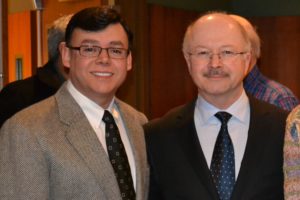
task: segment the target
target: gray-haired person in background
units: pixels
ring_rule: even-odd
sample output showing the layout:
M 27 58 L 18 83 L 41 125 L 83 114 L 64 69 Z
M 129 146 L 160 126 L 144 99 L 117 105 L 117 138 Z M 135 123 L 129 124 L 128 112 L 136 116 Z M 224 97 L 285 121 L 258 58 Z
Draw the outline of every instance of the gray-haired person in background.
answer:
M 72 15 L 64 15 L 53 22 L 51 26 L 48 31 L 48 62 L 44 66 L 37 68 L 36 74 L 28 78 L 10 83 L 3 88 L 0 93 L 0 127 L 9 118 L 16 113 L 21 110 L 54 94 L 65 80 L 67 76 L 67 72 L 62 63 L 60 54 L 59 50 L 59 46 L 60 42 L 64 41 L 65 31 L 67 25 Z

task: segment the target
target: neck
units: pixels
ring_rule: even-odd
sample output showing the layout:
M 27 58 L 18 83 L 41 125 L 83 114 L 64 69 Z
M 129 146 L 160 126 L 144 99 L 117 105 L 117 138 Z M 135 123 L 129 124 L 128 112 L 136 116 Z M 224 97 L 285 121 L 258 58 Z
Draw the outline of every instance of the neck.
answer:
M 204 94 L 199 92 L 199 95 L 203 98 L 209 103 L 216 107 L 217 108 L 221 110 L 225 110 L 228 108 L 238 100 L 242 94 L 243 90 L 243 88 L 241 88 L 241 90 L 229 93 L 223 94 Z

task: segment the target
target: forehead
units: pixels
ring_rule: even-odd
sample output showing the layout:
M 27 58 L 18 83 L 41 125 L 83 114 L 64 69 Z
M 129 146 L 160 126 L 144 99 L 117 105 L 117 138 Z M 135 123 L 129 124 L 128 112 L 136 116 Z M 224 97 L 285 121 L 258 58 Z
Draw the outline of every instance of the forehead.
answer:
M 201 18 L 192 25 L 190 32 L 190 47 L 196 47 L 200 46 L 202 47 L 215 49 L 216 48 L 226 47 L 241 48 L 245 48 L 247 44 L 247 40 L 243 34 L 243 29 L 239 26 L 237 22 L 225 15 L 214 15 Z
M 117 44 L 123 47 L 128 47 L 128 38 L 126 33 L 124 29 L 121 24 L 112 24 L 108 26 L 105 29 L 97 31 L 87 31 L 79 28 L 75 28 L 72 34 L 71 39 L 71 44 L 74 45 L 79 45 L 83 43 L 91 43 L 97 45 L 102 45 Z

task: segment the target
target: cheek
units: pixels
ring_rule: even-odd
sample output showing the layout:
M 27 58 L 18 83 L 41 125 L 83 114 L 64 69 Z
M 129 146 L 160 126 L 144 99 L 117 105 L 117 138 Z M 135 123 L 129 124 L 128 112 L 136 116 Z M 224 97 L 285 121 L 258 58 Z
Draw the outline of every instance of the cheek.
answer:
M 71 62 L 70 72 L 73 72 L 73 74 L 78 74 L 75 76 L 81 76 L 88 72 L 89 66 L 90 64 L 88 62 L 81 59 L 79 59 L 75 57 L 74 57 Z
M 240 65 L 242 66 L 240 70 L 244 77 L 245 76 L 246 76 L 249 71 L 250 66 L 250 62 L 249 64 L 246 60 L 244 63 L 243 61 Z
M 200 65 L 194 64 L 191 63 L 191 64 L 188 69 L 189 69 L 189 71 L 190 75 L 194 77 L 199 77 L 200 79 L 203 75 L 208 69 L 208 67 Z

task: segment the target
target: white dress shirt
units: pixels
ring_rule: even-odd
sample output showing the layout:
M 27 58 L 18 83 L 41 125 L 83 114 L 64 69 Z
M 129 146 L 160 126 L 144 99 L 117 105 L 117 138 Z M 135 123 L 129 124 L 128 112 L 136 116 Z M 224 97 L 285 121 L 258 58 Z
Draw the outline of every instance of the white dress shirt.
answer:
M 90 124 L 94 130 L 103 148 L 107 154 L 107 150 L 105 136 L 105 124 L 102 120 L 104 113 L 104 109 L 78 91 L 71 82 L 69 79 L 67 83 L 67 88 L 70 93 L 81 108 L 86 116 Z M 114 103 L 114 98 L 107 109 L 107 110 L 111 112 L 118 127 L 123 144 L 125 148 L 129 163 L 131 171 L 133 181 L 134 185 L 134 188 L 136 188 L 136 176 L 135 163 L 132 150 L 127 133 L 125 128 L 124 123 L 118 110 L 116 105 Z
M 210 168 L 211 161 L 216 140 L 221 126 L 221 122 L 214 116 L 217 112 L 221 111 L 225 111 L 231 114 L 232 116 L 228 123 L 228 131 L 232 141 L 234 149 L 235 161 L 235 175 L 237 179 L 243 157 L 245 151 L 248 135 L 249 126 L 250 120 L 250 109 L 249 100 L 244 90 L 242 94 L 239 98 L 235 103 L 225 110 L 221 110 L 215 107 L 199 96 L 197 100 L 195 109 L 194 118 L 196 129 L 200 144 L 202 149 L 209 168 Z

